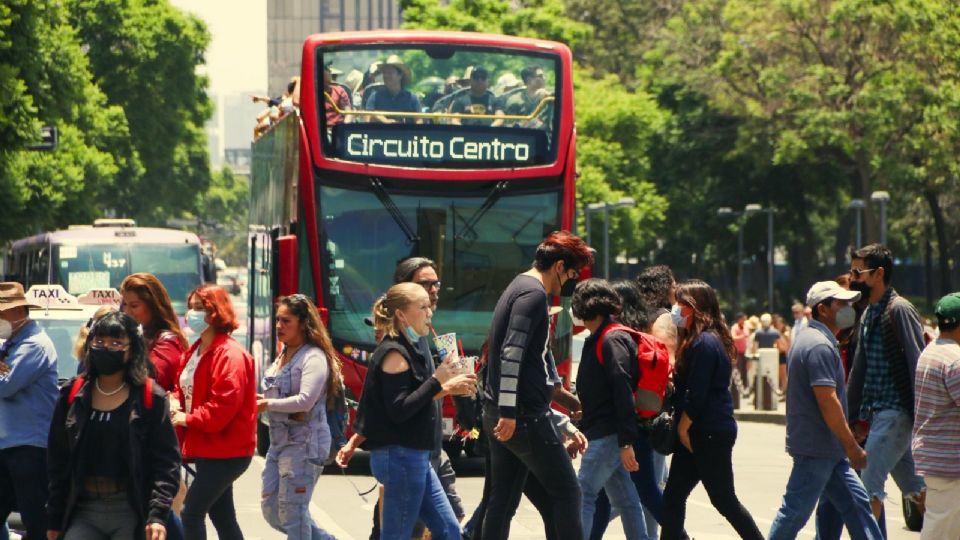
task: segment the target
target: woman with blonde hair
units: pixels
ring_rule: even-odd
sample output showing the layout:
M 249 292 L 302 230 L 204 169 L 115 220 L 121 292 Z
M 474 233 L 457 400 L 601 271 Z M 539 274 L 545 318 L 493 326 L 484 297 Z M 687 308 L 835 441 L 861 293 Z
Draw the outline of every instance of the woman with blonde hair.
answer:
M 312 492 L 330 452 L 331 434 L 326 418 L 327 405 L 341 392 L 342 378 L 339 358 L 315 306 L 305 295 L 296 294 L 280 298 L 277 309 L 276 322 L 277 339 L 283 344 L 283 349 L 264 375 L 264 395 L 258 397 L 258 412 L 268 412 L 270 424 L 270 445 L 263 474 L 262 513 L 272 527 L 286 534 L 289 540 L 332 538 L 310 518 L 309 507 Z
M 381 538 L 409 538 L 418 517 L 426 524 L 435 539 L 460 539 L 459 525 L 437 475 L 428 461 L 436 430 L 436 408 L 431 405 L 432 401 L 448 395 L 463 395 L 475 392 L 476 376 L 471 374 L 456 375 L 454 366 L 447 362 L 434 369 L 432 359 L 424 357 L 418 345 L 420 339 L 428 334 L 432 313 L 430 300 L 425 288 L 415 283 L 402 283 L 392 286 L 373 306 L 374 327 L 385 335 L 373 354 L 364 383 L 355 428 L 366 439 L 362 446 L 371 452 L 371 468 L 374 475 L 384 487 Z

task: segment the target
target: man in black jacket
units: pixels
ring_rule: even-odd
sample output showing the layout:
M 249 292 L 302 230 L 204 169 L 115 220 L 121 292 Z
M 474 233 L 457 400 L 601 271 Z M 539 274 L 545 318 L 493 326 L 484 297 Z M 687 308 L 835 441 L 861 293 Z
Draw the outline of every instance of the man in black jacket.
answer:
M 535 476 L 553 502 L 554 531 L 557 539 L 579 539 L 583 537 L 580 516 L 580 489 L 573 467 L 550 417 L 550 405 L 554 391 L 549 350 L 549 326 L 548 301 L 552 295 L 571 296 L 580 272 L 592 262 L 592 253 L 584 241 L 568 232 L 560 231 L 549 235 L 537 248 L 533 268 L 515 278 L 501 296 L 495 308 L 489 335 L 489 356 L 484 387 L 484 430 L 490 435 L 491 489 L 482 536 L 484 540 L 508 538 L 511 519 L 515 512 L 528 472 Z

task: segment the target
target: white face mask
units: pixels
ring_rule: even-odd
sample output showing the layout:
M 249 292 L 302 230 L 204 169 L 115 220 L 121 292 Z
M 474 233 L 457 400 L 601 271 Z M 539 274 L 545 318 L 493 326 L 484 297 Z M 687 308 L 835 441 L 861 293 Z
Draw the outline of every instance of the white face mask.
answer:
M 856 315 L 854 308 L 848 305 L 846 305 L 836 312 L 835 322 L 838 329 L 843 330 L 854 326 Z
M 576 317 L 573 313 L 572 308 L 571 308 L 569 312 L 571 316 L 573 326 L 583 327 L 584 326 L 584 322 L 583 320 Z
M 12 323 L 4 319 L 0 319 L 0 339 L 7 340 L 12 336 L 13 332 L 13 325 L 18 324 L 26 319 L 19 320 Z

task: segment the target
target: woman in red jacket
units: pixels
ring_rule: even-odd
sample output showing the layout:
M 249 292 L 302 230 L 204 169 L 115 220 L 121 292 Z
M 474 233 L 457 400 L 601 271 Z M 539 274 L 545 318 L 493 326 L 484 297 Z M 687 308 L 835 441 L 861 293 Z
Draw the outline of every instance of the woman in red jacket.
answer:
M 243 536 L 237 522 L 233 499 L 232 483 L 249 467 L 255 448 L 256 393 L 253 358 L 229 334 L 239 326 L 227 292 L 218 286 L 207 284 L 192 291 L 188 297 L 187 325 L 200 337 L 185 354 L 175 393 L 179 402 L 179 409 L 171 411 L 173 424 L 184 429 L 181 434 L 181 450 L 185 460 L 196 464 L 196 476 L 187 494 L 181 516 L 186 538 L 193 540 L 206 540 L 205 518 L 208 513 L 221 540 L 242 540 Z
M 120 290 L 123 300 L 123 311 L 137 320 L 143 328 L 143 333 L 150 360 L 154 367 L 156 381 L 167 392 L 173 391 L 183 355 L 187 348 L 188 343 L 180 327 L 168 293 L 163 285 L 154 275 L 147 273 L 136 273 L 128 276 L 123 280 Z

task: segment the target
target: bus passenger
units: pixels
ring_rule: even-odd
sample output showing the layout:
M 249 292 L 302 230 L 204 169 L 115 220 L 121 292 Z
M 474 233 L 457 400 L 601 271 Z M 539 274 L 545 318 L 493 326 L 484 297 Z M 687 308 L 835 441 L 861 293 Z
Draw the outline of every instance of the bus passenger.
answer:
M 521 78 L 526 86 L 525 91 L 512 93 L 508 96 L 503 105 L 504 112 L 508 115 L 530 115 L 536 110 L 542 100 L 550 94 L 546 89 L 546 83 L 543 68 L 536 66 L 528 66 L 521 70 Z M 516 126 L 531 128 L 542 128 L 548 121 L 544 119 L 549 117 L 549 112 L 546 107 L 538 115 L 528 120 L 518 122 L 514 121 Z
M 168 293 L 163 285 L 154 275 L 147 273 L 135 273 L 125 278 L 121 285 L 120 290 L 123 300 L 123 311 L 136 319 L 142 327 L 149 357 L 154 369 L 154 378 L 163 389 L 170 392 L 174 389 L 176 375 L 180 368 L 180 362 L 188 344 L 182 331 Z
M 410 83 L 412 76 L 410 70 L 399 56 L 391 54 L 386 61 L 379 64 L 377 71 L 382 77 L 384 86 L 373 91 L 364 104 L 365 110 L 391 112 L 421 112 L 421 105 L 417 96 L 405 88 Z M 411 117 L 397 117 L 374 114 L 370 117 L 373 122 L 390 124 L 395 123 L 404 123 L 408 124 L 419 123 L 418 119 Z
M 435 471 L 430 464 L 430 452 L 434 444 L 436 426 L 434 400 L 453 394 L 467 394 L 475 390 L 476 376 L 472 374 L 454 375 L 454 365 L 445 361 L 430 375 L 428 361 L 418 346 L 420 338 L 427 335 L 432 314 L 429 296 L 423 287 L 414 283 L 401 283 L 391 287 L 373 306 L 374 326 L 384 332 L 384 338 L 377 347 L 369 364 L 359 405 L 357 422 L 362 428 L 365 448 L 371 451 L 370 464 L 374 475 L 384 486 L 381 537 L 393 539 L 410 538 L 417 518 L 423 519 L 435 539 L 455 540 L 460 538 L 460 527 Z
M 324 65 L 323 78 L 324 90 L 325 94 L 324 98 L 326 127 L 329 128 L 337 124 L 345 123 L 345 116 L 340 111 L 351 110 L 351 99 L 346 90 L 343 86 L 334 82 L 334 77 L 342 72 L 333 67 L 332 62 L 328 62 Z
M 450 109 L 452 113 L 475 115 L 502 115 L 503 111 L 499 107 L 498 100 L 489 89 L 489 74 L 485 67 L 477 65 L 472 68 L 469 75 L 469 92 L 454 99 Z M 468 119 L 452 118 L 450 124 L 459 125 L 479 125 L 497 127 L 503 124 L 503 120 L 481 119 Z
M 227 291 L 215 285 L 205 284 L 193 290 L 188 296 L 187 325 L 200 337 L 185 354 L 171 408 L 173 425 L 183 430 L 180 439 L 184 459 L 195 463 L 196 475 L 185 499 L 182 514 L 185 536 L 191 540 L 206 540 L 205 516 L 209 514 L 220 540 L 243 540 L 243 535 L 237 522 L 233 498 L 233 484 L 250 465 L 255 448 L 256 418 L 256 399 L 253 358 L 229 335 L 239 326 Z
M 331 433 L 326 418 L 327 406 L 340 390 L 342 382 L 339 357 L 313 303 L 304 295 L 297 294 L 279 299 L 276 318 L 277 339 L 283 344 L 283 350 L 266 372 L 264 379 L 264 395 L 257 399 L 258 412 L 267 411 L 270 422 L 270 444 L 263 473 L 262 513 L 269 524 L 286 535 L 289 540 L 333 538 L 311 519 L 309 509 L 311 496 L 330 451 Z
M 161 540 L 166 537 L 166 523 L 170 515 L 171 502 L 179 485 L 180 456 L 174 431 L 167 413 L 169 409 L 166 392 L 157 385 L 150 384 L 149 363 L 144 342 L 135 319 L 121 312 L 111 312 L 96 321 L 91 329 L 84 350 L 85 375 L 62 387 L 50 427 L 49 450 L 50 495 L 46 505 L 51 516 L 46 537 L 68 540 L 92 540 L 118 538 Z

